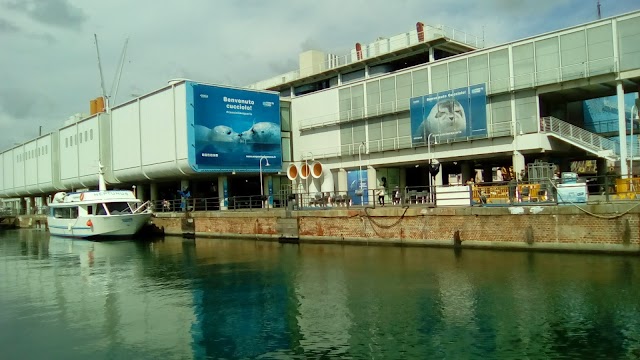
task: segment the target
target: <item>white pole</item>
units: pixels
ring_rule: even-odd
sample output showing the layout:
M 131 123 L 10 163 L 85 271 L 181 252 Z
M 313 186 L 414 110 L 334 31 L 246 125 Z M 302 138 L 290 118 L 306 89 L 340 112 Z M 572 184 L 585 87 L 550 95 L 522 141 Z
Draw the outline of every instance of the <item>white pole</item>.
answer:
M 358 189 L 360 190 L 361 204 L 359 205 L 364 205 L 363 200 L 362 181 L 361 183 L 362 177 L 361 179 L 362 173 L 361 175 L 362 168 L 361 151 L 361 147 L 365 146 L 364 142 L 361 142 L 358 148 L 359 162 L 359 171 L 358 176 L 359 182 Z
M 630 170 L 631 178 L 633 178 L 633 166 L 634 146 L 634 136 L 633 138 L 634 132 L 634 107 L 636 111 L 636 115 L 638 113 L 638 109 L 634 104 L 631 109 L 631 114 L 630 118 L 631 126 L 631 139 L 630 160 Z

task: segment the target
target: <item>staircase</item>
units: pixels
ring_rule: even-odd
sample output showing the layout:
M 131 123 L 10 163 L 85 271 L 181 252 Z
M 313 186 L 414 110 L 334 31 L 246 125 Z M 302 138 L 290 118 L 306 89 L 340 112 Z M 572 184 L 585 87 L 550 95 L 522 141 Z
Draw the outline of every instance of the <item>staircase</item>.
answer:
M 603 158 L 614 161 L 619 160 L 619 155 L 616 149 L 616 142 L 596 134 L 590 132 L 584 129 L 553 117 L 543 117 L 541 120 L 541 132 L 551 136 Z

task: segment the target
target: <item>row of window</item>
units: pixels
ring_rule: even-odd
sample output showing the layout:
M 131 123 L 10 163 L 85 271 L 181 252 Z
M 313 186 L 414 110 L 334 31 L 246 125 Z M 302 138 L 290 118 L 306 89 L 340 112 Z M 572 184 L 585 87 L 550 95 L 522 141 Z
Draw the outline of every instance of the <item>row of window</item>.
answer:
M 84 133 L 80 132 L 79 134 L 69 136 L 68 138 L 65 138 L 65 148 L 83 143 L 83 137 L 85 142 L 92 140 L 93 140 L 93 129 L 88 130 L 90 131 L 85 130 Z
M 125 202 L 116 202 L 112 203 L 103 203 L 94 205 L 87 205 L 87 215 L 94 215 L 94 209 L 95 211 L 95 215 L 107 215 L 109 214 L 114 215 L 132 212 L 132 204 Z M 79 213 L 79 207 L 63 207 L 61 208 L 50 208 L 50 215 L 59 219 L 74 219 L 78 217 Z
M 19 154 L 15 157 L 17 162 L 21 162 L 35 158 L 44 155 L 48 154 L 48 145 L 45 145 L 38 147 L 35 149 L 29 150 L 23 153 L 24 154 Z

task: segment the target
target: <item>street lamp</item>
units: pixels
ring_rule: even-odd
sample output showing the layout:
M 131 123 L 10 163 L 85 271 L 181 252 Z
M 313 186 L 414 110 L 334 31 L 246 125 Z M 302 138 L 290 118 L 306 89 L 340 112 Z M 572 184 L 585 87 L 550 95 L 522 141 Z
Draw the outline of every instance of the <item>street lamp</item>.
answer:
M 307 201 L 311 200 L 310 199 L 309 182 L 309 178 L 311 175 L 311 171 L 308 164 L 309 154 L 312 162 L 313 160 L 314 162 L 314 156 L 312 152 L 311 151 L 307 151 L 303 153 L 303 159 L 305 163 L 305 168 L 307 172 L 305 180 L 305 184 L 307 193 Z
M 429 169 L 428 170 L 429 174 L 428 178 L 429 192 L 429 203 L 433 202 L 433 177 L 431 173 L 432 164 L 433 158 L 431 151 L 431 138 L 433 135 L 434 141 L 434 145 L 437 145 L 437 141 L 436 134 L 430 133 L 427 138 L 428 154 Z
M 261 156 L 259 160 L 259 164 L 260 184 L 260 189 L 262 205 L 263 209 L 264 207 L 264 202 L 265 204 L 264 195 L 263 179 L 262 174 L 262 160 L 264 159 L 266 163 L 265 162 L 265 166 L 270 166 L 269 161 L 268 163 L 268 158 L 264 156 Z
M 639 117 L 638 111 L 638 107 L 634 104 L 631 108 L 631 120 L 630 118 L 631 126 L 630 134 L 631 139 L 630 160 L 630 166 L 629 166 L 631 178 L 633 179 L 633 166 L 634 146 L 634 137 L 633 139 L 634 131 L 634 108 L 635 110 L 635 114 L 636 114 L 635 118 Z
M 360 150 L 364 147 L 366 151 L 366 146 L 364 142 L 360 142 L 358 149 L 359 163 L 358 183 L 359 182 L 358 188 L 360 193 L 361 201 L 361 205 L 364 205 L 363 199 L 362 178 L 362 162 L 361 155 L 362 151 Z

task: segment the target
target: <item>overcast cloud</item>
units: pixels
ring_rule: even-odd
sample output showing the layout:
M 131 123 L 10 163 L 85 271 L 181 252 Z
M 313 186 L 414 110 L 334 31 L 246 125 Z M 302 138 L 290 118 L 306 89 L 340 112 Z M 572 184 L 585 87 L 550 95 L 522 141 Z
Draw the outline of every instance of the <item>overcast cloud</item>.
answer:
M 164 86 L 169 79 L 183 77 L 199 81 L 235 85 L 245 85 L 296 69 L 300 51 L 313 48 L 343 55 L 357 42 L 368 43 L 382 36 L 387 37 L 412 30 L 418 20 L 430 25 L 442 24 L 473 34 L 484 35 L 489 46 L 596 19 L 596 0 L 463 0 L 453 2 L 446 0 L 327 0 L 323 1 L 259 0 L 111 0 L 0 0 L 0 150 L 36 137 L 40 125 L 45 133 L 58 128 L 73 113 L 88 113 L 89 100 L 101 94 L 93 34 L 98 34 L 107 91 L 110 89 L 125 38 L 130 37 L 117 103 Z M 640 8 L 639 0 L 601 0 L 604 18 Z

